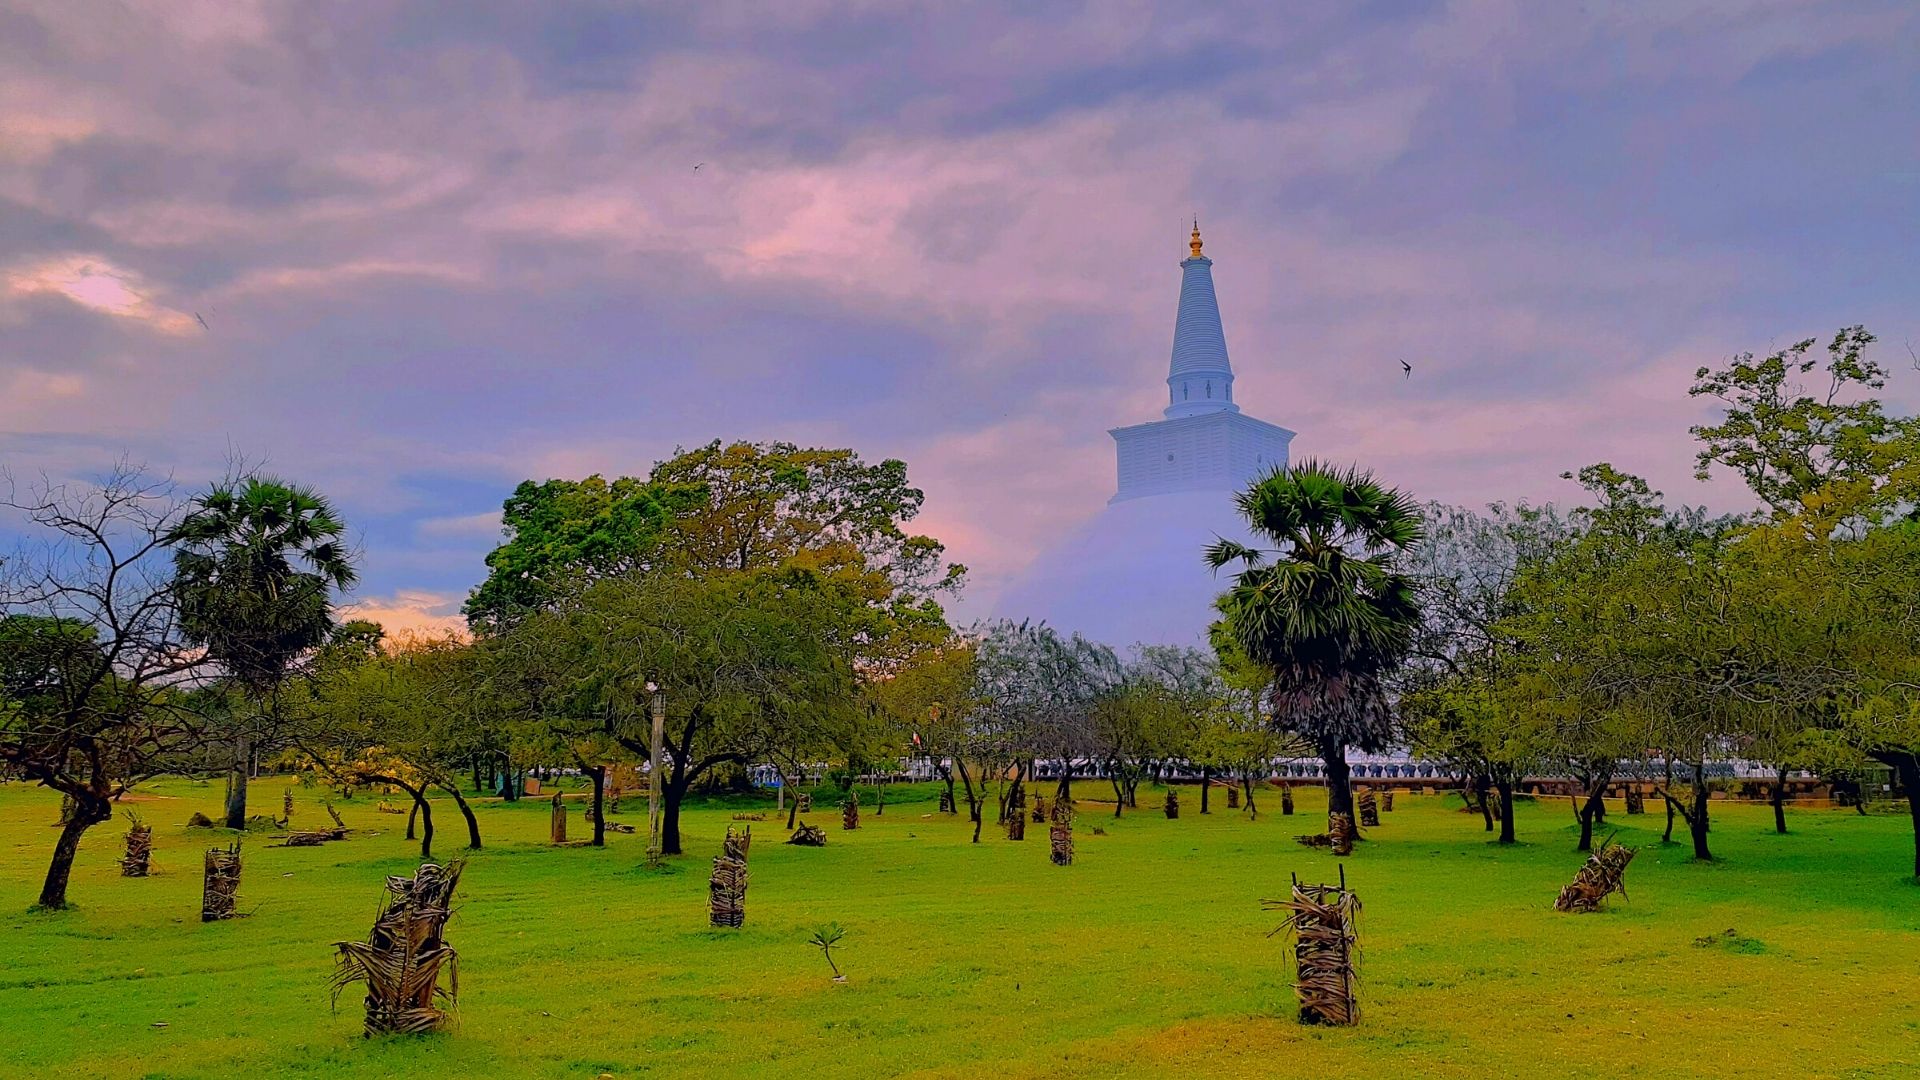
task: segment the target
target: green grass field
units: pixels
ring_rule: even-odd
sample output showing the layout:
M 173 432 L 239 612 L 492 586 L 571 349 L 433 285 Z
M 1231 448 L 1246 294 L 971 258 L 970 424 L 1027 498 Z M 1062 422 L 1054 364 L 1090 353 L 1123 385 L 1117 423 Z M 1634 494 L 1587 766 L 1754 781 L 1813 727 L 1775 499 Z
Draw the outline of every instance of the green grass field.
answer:
M 458 1022 L 441 1035 L 363 1040 L 356 993 L 327 1008 L 332 940 L 365 936 L 387 876 L 417 863 L 401 817 L 376 813 L 372 797 L 341 804 L 354 837 L 322 848 L 278 848 L 262 833 L 248 838 L 242 901 L 251 918 L 206 926 L 198 921 L 200 852 L 224 834 L 181 827 L 193 810 L 215 813 L 220 785 L 156 783 L 138 808 L 155 827 L 156 877 L 119 878 L 120 821 L 91 831 L 74 874 L 71 912 L 29 913 L 54 837 L 57 798 L 23 785 L 0 785 L 0 1075 L 44 1077 L 895 1077 L 1203 1076 L 1216 1077 L 1909 1077 L 1920 1073 L 1920 891 L 1903 877 L 1911 845 L 1906 820 L 1815 809 L 1792 814 L 1790 836 L 1775 836 L 1765 807 L 1716 806 L 1717 865 L 1692 864 L 1683 846 L 1658 846 L 1659 816 L 1615 817 L 1622 841 L 1645 846 L 1628 877 L 1631 899 L 1600 915 L 1556 915 L 1550 901 L 1580 863 L 1565 803 L 1522 808 L 1520 847 L 1502 849 L 1440 797 L 1406 798 L 1345 866 L 1363 901 L 1364 1023 L 1353 1030 L 1306 1029 L 1295 1022 L 1287 949 L 1258 899 L 1285 894 L 1289 873 L 1329 880 L 1337 860 L 1291 841 L 1320 822 L 1318 793 L 1306 792 L 1297 818 L 1266 807 L 1259 821 L 1187 798 L 1180 821 L 1148 809 L 1116 823 L 1085 804 L 1074 867 L 1050 866 L 1044 829 L 970 846 L 964 820 L 931 815 L 930 789 L 843 833 L 836 812 L 812 815 L 831 835 L 826 849 L 784 847 L 780 821 L 757 824 L 745 929 L 708 929 L 705 872 L 734 806 L 694 808 L 686 823 L 688 855 L 663 872 L 644 869 L 644 808 L 627 812 L 642 834 L 610 837 L 607 849 L 546 847 L 546 804 L 486 805 L 479 811 L 488 848 L 472 855 L 449 938 L 461 952 Z M 806 936 L 827 919 L 848 927 L 838 986 Z M 465 833 L 450 802 L 437 807 L 443 855 L 455 855 Z M 297 824 L 323 820 L 316 792 L 297 788 Z M 282 783 L 257 786 L 261 808 L 278 808 Z

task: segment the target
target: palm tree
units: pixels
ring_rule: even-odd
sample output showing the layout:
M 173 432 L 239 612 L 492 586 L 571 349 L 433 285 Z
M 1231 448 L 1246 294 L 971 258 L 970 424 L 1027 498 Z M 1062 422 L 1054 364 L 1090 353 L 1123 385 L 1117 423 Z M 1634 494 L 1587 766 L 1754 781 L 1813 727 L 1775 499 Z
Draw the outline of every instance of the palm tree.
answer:
M 223 666 L 254 709 L 256 723 L 269 720 L 273 702 L 295 659 L 326 641 L 333 627 L 331 592 L 350 588 L 357 579 L 352 556 L 341 541 L 347 527 L 326 499 L 311 489 L 259 476 L 217 486 L 196 500 L 194 509 L 171 534 L 181 623 L 185 636 Z M 251 728 L 243 722 L 235 741 L 235 771 L 226 809 L 226 826 L 235 829 L 246 827 L 246 787 L 252 751 Z
M 1415 582 L 1392 568 L 1393 558 L 1423 538 L 1422 519 L 1412 503 L 1399 490 L 1382 487 L 1368 472 L 1308 460 L 1260 478 L 1235 500 L 1255 536 L 1272 543 L 1272 551 L 1219 539 L 1205 554 L 1215 571 L 1237 561 L 1244 567 L 1216 605 L 1222 616 L 1212 627 L 1214 646 L 1226 658 L 1244 657 L 1272 678 L 1267 691 L 1276 724 L 1310 742 L 1325 761 L 1330 813 L 1354 813 L 1346 749 L 1382 750 L 1392 736 L 1384 679 L 1403 660 L 1419 617 Z

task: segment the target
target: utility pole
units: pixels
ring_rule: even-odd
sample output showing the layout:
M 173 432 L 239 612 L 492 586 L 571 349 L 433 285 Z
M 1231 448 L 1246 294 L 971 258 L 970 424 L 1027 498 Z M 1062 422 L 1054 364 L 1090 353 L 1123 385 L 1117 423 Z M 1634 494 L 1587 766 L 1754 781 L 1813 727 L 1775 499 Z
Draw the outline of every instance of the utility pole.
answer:
M 650 698 L 651 726 L 649 790 L 649 814 L 650 836 L 648 851 L 649 865 L 657 865 L 661 857 L 661 785 L 665 782 L 662 764 L 665 711 L 665 692 L 655 683 L 650 681 L 646 685 Z

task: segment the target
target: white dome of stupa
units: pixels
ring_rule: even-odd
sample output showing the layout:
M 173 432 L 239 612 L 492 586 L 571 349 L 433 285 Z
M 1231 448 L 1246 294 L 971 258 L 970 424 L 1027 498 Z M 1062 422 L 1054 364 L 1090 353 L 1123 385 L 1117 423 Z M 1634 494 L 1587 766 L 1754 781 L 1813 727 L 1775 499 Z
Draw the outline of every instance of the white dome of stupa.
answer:
M 1232 500 L 1254 478 L 1286 465 L 1292 431 L 1244 415 L 1233 401 L 1233 380 L 1211 272 L 1212 260 L 1203 256 L 1196 223 L 1183 276 L 1168 379 L 1169 404 L 1164 419 L 1110 430 L 1116 446 L 1118 490 L 1105 509 L 1042 553 L 1001 593 L 993 617 L 1042 621 L 1063 632 L 1076 632 L 1122 649 L 1138 644 L 1204 645 L 1214 599 L 1228 587 L 1230 570 L 1215 574 L 1201 557 L 1207 546 L 1222 537 L 1248 542 L 1246 527 Z

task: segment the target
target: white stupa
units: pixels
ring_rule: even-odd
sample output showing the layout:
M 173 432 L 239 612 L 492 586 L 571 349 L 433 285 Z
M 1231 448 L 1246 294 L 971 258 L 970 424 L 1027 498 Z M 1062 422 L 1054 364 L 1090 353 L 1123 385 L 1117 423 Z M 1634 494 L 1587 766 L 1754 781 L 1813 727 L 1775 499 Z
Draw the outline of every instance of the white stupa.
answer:
M 1183 275 L 1168 379 L 1169 403 L 1163 419 L 1110 430 L 1116 446 L 1118 490 L 1105 509 L 1038 557 L 1003 593 L 994 611 L 997 618 L 1043 620 L 1061 632 L 1076 632 L 1123 649 L 1138 644 L 1203 644 L 1214 601 L 1227 585 L 1205 565 L 1201 554 L 1217 538 L 1248 539 L 1231 497 L 1256 477 L 1286 465 L 1293 431 L 1244 415 L 1233 401 L 1234 376 L 1228 357 L 1211 271 L 1196 223 L 1190 239 L 1190 256 L 1181 263 Z

